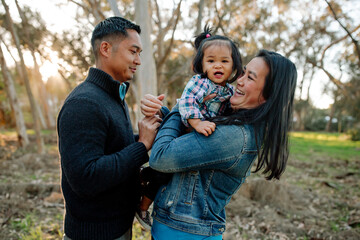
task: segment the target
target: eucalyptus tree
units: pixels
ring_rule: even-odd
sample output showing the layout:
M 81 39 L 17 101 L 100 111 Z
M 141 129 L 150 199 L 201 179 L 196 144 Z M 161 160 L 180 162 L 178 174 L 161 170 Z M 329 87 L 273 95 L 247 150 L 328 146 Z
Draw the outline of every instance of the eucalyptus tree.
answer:
M 13 78 L 7 66 L 7 65 L 1 46 L 1 41 L 0 43 L 0 62 L 1 70 L 3 77 L 5 87 L 8 98 L 13 114 L 15 117 L 16 129 L 18 141 L 20 145 L 20 146 L 25 147 L 29 144 L 29 140 L 28 136 L 26 132 L 26 128 L 24 119 L 23 115 L 18 99 Z
M 36 55 L 37 52 L 41 53 L 42 49 L 41 45 L 44 45 L 43 41 L 45 36 L 47 35 L 47 32 L 44 21 L 41 18 L 38 13 L 33 13 L 28 7 L 24 6 L 22 10 L 17 0 L 15 0 L 16 5 L 21 19 L 21 23 L 20 38 L 22 45 L 27 47 L 31 54 L 34 63 L 33 74 L 33 82 L 37 89 L 39 102 L 41 107 L 38 112 L 39 116 L 39 119 L 43 119 L 43 128 L 55 128 L 55 119 L 54 112 L 51 108 L 49 104 L 51 98 L 48 93 L 40 71 L 40 69 Z
M 35 100 L 30 86 L 30 82 L 26 68 L 22 51 L 21 49 L 19 37 L 14 25 L 12 18 L 10 14 L 9 8 L 5 1 L 6 0 L 1 0 L 3 5 L 5 9 L 7 24 L 7 25 L 9 29 L 16 46 L 20 60 L 21 67 L 23 79 L 26 89 L 31 109 L 31 113 L 33 121 L 36 138 L 37 147 L 37 151 L 40 153 L 44 153 L 45 152 L 43 140 L 41 134 L 41 130 L 39 121 L 38 117 L 37 104 Z

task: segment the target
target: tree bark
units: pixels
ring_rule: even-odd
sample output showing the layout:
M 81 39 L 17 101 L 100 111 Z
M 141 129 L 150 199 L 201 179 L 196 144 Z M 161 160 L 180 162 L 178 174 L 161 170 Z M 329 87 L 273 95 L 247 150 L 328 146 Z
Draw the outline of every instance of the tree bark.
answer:
M 18 137 L 18 141 L 20 146 L 25 147 L 29 144 L 29 140 L 26 131 L 25 121 L 24 120 L 22 111 L 18 101 L 13 79 L 7 67 L 6 63 L 1 46 L 0 44 L 0 62 L 6 90 L 9 100 L 11 108 L 12 111 L 15 117 L 17 135 Z
M 16 46 L 20 59 L 21 67 L 24 78 L 24 81 L 27 93 L 29 99 L 34 126 L 35 134 L 36 135 L 37 149 L 38 153 L 44 153 L 44 145 L 43 140 L 41 136 L 41 132 L 40 125 L 38 119 L 37 112 L 37 108 L 35 100 L 31 90 L 30 83 L 26 69 L 22 52 L 20 46 L 20 42 L 16 31 L 14 27 L 12 19 L 10 14 L 8 5 L 5 2 L 5 0 L 1 0 L 5 9 L 6 13 L 6 18 L 8 22 L 10 31 Z
M 108 0 L 109 3 L 112 10 L 114 14 L 114 16 L 122 17 L 121 16 L 121 14 L 118 8 L 117 1 L 115 0 Z
M 331 107 L 329 119 L 326 125 L 325 130 L 326 132 L 330 132 L 331 128 L 331 126 L 333 119 L 335 111 L 335 101 L 334 103 Z M 334 98 L 335 100 L 337 99 L 335 98 Z
M 195 36 L 200 34 L 202 30 L 202 24 L 201 24 L 203 20 L 202 16 L 203 14 L 204 9 L 204 5 L 205 1 L 204 0 L 200 0 L 198 5 L 199 11 L 197 21 L 196 27 Z
M 135 0 L 135 20 L 137 24 L 141 26 L 141 38 L 143 49 L 141 60 L 142 64 L 138 68 L 136 75 L 136 78 L 133 84 L 134 89 L 137 93 L 136 103 L 138 107 L 134 108 L 136 116 L 135 122 L 140 119 L 141 115 L 140 108 L 140 101 L 143 96 L 147 93 L 154 95 L 158 95 L 157 85 L 156 68 L 155 61 L 153 55 L 153 48 L 150 36 L 151 32 L 151 19 L 149 15 L 149 8 L 147 0 Z
M 46 121 L 42 121 L 42 126 L 47 129 L 50 128 L 55 128 L 55 118 L 51 113 L 50 108 L 48 102 L 49 97 L 44 83 L 42 80 L 42 76 L 40 72 L 39 68 L 35 54 L 35 47 L 31 39 L 29 29 L 29 24 L 26 16 L 19 5 L 17 0 L 15 0 L 16 5 L 20 16 L 22 21 L 23 28 L 25 32 L 25 41 L 29 47 L 33 59 L 34 65 L 34 73 L 33 75 L 35 82 L 36 89 L 38 90 L 38 98 L 40 101 L 42 107 L 39 106 L 38 111 L 40 119 L 43 119 Z M 42 118 L 40 116 L 42 113 Z

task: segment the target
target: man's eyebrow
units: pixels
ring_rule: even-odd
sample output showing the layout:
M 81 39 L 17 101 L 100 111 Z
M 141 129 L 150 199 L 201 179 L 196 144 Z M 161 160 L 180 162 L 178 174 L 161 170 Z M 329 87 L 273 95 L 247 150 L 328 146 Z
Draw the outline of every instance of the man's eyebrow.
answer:
M 142 51 L 141 47 L 137 46 L 139 45 L 134 44 L 131 46 L 135 48 L 138 50 L 140 50 L 141 53 Z

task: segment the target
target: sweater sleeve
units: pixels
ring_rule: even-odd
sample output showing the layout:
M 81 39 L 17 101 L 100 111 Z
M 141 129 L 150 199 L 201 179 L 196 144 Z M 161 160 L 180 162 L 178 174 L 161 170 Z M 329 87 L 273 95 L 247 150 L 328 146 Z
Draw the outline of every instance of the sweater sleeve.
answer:
M 102 107 L 95 101 L 87 99 L 74 99 L 65 104 L 59 114 L 58 121 L 59 150 L 61 157 L 62 170 L 66 176 L 73 190 L 80 195 L 92 196 L 128 181 L 131 176 L 134 176 L 134 172 L 143 164 L 148 161 L 148 156 L 146 148 L 144 144 L 139 142 L 133 142 L 119 151 L 111 154 L 105 154 L 109 123 L 107 115 Z

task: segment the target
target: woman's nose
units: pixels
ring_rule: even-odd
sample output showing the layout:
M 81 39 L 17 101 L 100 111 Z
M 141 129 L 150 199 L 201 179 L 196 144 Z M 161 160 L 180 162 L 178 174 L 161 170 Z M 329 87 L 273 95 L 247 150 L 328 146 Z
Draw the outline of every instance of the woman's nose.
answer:
M 243 76 L 238 78 L 237 80 L 237 84 L 241 85 L 242 87 L 244 84 L 243 80 L 244 76 L 243 74 Z

